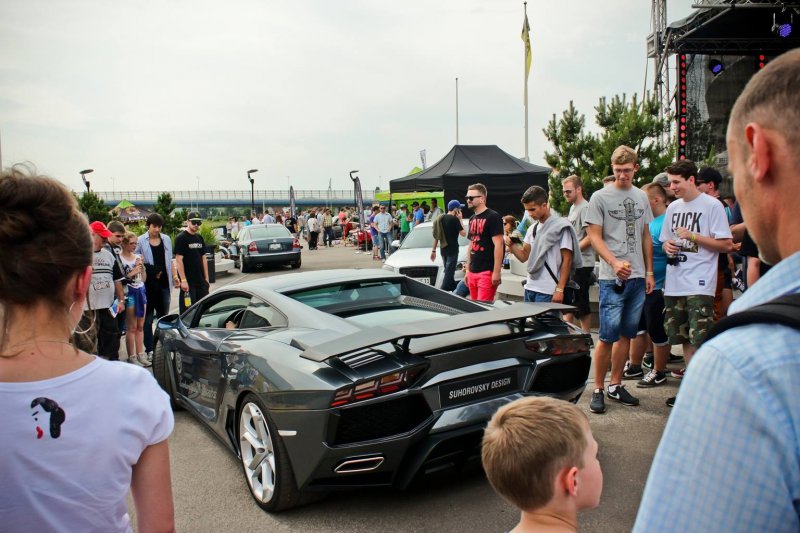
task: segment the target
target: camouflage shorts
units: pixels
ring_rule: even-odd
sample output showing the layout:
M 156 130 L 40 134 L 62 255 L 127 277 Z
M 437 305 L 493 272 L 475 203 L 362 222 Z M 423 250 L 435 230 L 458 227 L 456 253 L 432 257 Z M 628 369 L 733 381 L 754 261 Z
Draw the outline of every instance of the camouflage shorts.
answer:
M 695 347 L 699 346 L 714 323 L 713 316 L 714 296 L 665 296 L 665 318 L 664 327 L 671 345 L 689 343 Z

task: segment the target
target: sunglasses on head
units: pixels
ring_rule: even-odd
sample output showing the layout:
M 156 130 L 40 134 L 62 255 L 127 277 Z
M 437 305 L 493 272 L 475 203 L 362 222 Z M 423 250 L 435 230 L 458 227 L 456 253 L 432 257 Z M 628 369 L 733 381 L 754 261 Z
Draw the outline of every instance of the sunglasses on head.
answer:
M 201 225 L 202 221 L 203 220 L 197 219 L 193 219 L 189 221 L 189 222 L 194 225 L 197 226 Z
M 476 198 L 479 198 L 483 196 L 481 195 L 476 195 L 474 196 L 465 196 L 465 199 L 468 201 L 472 201 Z

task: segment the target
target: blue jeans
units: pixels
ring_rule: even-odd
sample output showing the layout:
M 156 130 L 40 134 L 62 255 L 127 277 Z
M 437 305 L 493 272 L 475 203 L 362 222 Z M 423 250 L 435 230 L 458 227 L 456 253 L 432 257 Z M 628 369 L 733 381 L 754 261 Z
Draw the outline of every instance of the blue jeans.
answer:
M 599 339 L 604 342 L 611 343 L 616 342 L 621 336 L 630 339 L 635 338 L 637 333 L 640 319 L 645 300 L 645 280 L 641 278 L 627 279 L 624 290 L 621 294 L 614 293 L 615 280 L 600 280 L 599 309 L 600 326 L 599 333 Z
M 377 235 L 377 245 L 379 249 L 381 259 L 386 259 L 387 255 L 388 255 L 387 251 L 390 245 L 390 236 L 389 232 L 379 232 Z
M 443 280 L 441 289 L 450 292 L 454 290 L 456 286 L 454 276 L 458 259 L 458 253 L 454 254 L 442 254 L 443 266 Z
M 533 291 L 526 289 L 524 291 L 524 302 L 541 303 L 548 303 L 552 302 L 552 294 L 546 294 Z
M 171 288 L 162 288 L 160 291 L 160 298 L 154 298 L 153 301 L 148 301 L 145 312 L 145 317 L 143 327 L 143 343 L 146 351 L 149 352 L 153 350 L 153 328 L 154 316 L 159 318 L 168 314 L 169 312 L 171 300 Z

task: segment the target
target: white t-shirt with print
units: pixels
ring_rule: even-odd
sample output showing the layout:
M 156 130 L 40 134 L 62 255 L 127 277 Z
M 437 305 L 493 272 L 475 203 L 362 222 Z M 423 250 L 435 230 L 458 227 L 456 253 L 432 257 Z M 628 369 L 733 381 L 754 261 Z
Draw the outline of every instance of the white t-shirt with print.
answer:
M 62 376 L 35 382 L 16 383 L 0 382 L 0 419 L 4 422 L 0 435 L 0 531 L 131 532 L 127 503 L 133 468 L 147 446 L 164 441 L 172 432 L 174 420 L 167 396 L 147 370 L 126 363 L 97 358 L 84 367 Z
M 721 203 L 705 193 L 701 194 L 689 203 L 680 198 L 671 203 L 667 209 L 659 240 L 663 242 L 670 240 L 680 244 L 682 248 L 678 255 L 687 259 L 676 266 L 667 265 L 664 291 L 665 296 L 675 296 L 714 295 L 716 291 L 718 263 L 718 253 L 692 242 L 688 239 L 679 239 L 673 230 L 679 227 L 683 227 L 699 235 L 720 239 L 732 238 L 727 216 Z
M 557 286 L 553 278 L 543 265 L 539 270 L 528 276 L 524 289 L 544 294 L 553 294 Z M 561 259 L 561 249 L 573 250 L 571 234 L 567 231 L 562 231 L 561 238 L 559 246 L 551 246 L 545 256 L 545 261 L 550 267 L 556 277 L 560 277 Z M 533 234 L 534 229 L 538 227 L 538 223 L 534 223 L 527 231 L 523 241 L 531 246 L 531 255 L 533 255 L 536 246 Z

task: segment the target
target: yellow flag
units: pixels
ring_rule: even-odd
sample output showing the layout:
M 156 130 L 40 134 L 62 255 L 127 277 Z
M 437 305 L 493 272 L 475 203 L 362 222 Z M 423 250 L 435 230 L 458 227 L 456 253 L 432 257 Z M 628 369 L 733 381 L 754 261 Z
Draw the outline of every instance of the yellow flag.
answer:
M 524 22 L 522 30 L 521 37 L 524 43 L 525 49 L 525 78 L 527 83 L 531 66 L 531 52 L 530 33 L 530 29 L 528 21 L 527 14 L 525 14 Z

